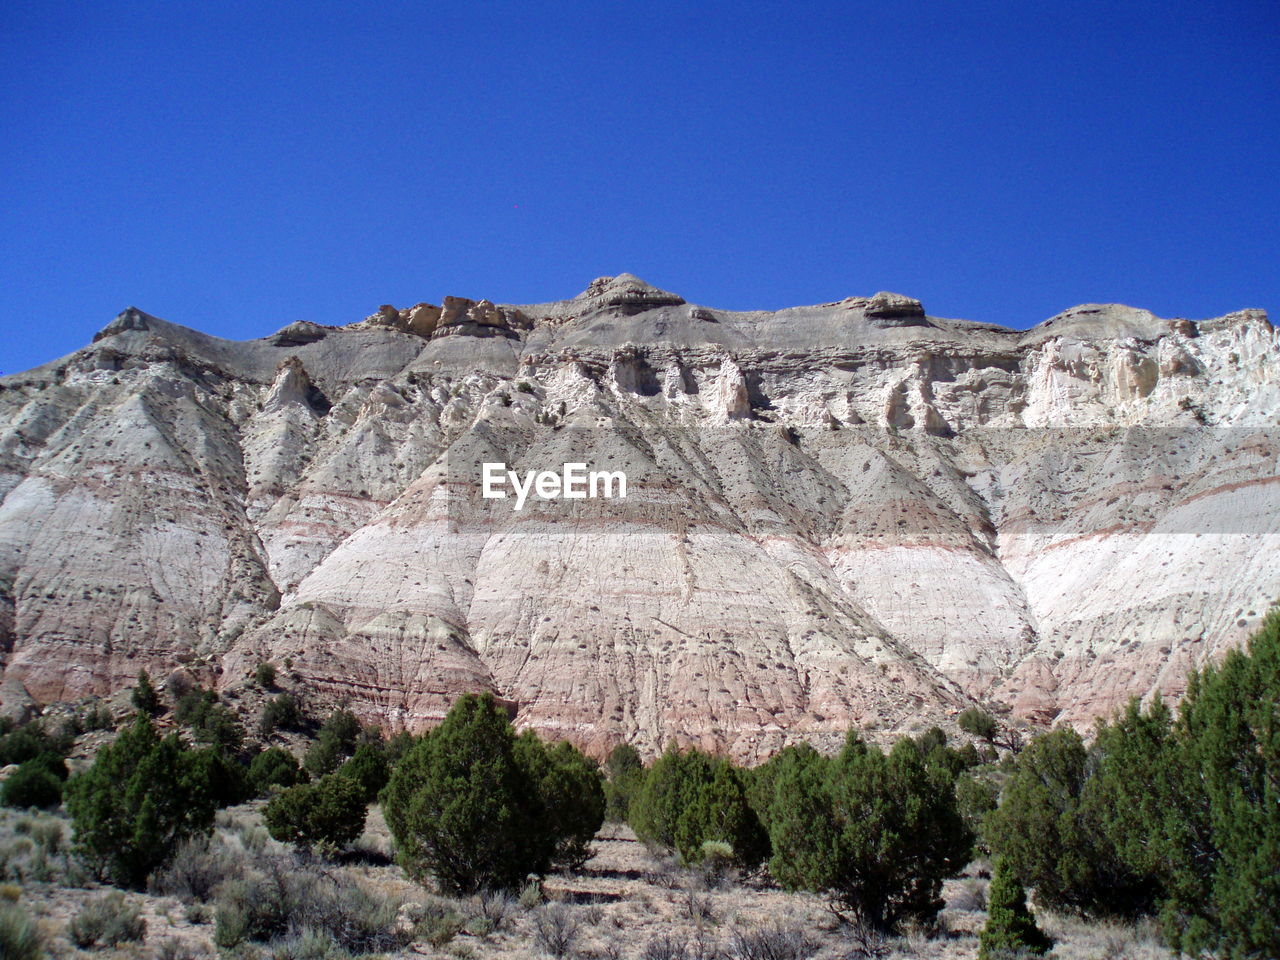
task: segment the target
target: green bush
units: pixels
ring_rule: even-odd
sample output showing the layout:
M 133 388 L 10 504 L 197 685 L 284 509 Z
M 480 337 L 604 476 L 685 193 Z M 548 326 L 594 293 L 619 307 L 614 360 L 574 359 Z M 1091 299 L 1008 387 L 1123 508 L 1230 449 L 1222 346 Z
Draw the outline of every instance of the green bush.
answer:
M 973 840 L 957 811 L 951 778 L 945 770 L 924 761 L 914 740 L 902 739 L 888 755 L 851 735 L 842 753 L 833 760 L 797 762 L 777 777 L 769 815 L 773 855 L 770 872 L 786 888 L 826 893 L 836 909 L 849 912 L 859 922 L 875 930 L 893 931 L 906 921 L 929 923 L 944 906 L 940 896 L 943 879 L 956 875 L 968 860 Z
M 737 865 L 750 868 L 762 862 L 769 854 L 768 837 L 747 796 L 746 775 L 725 758 L 712 757 L 696 749 L 683 753 L 673 748 L 660 757 L 647 772 L 643 785 L 631 806 L 631 824 L 642 841 L 677 852 L 686 864 L 696 864 L 702 859 L 704 842 L 719 841 L 730 845 Z
M 62 804 L 63 782 L 41 758 L 49 755 L 45 754 L 23 764 L 5 780 L 0 790 L 0 803 L 10 807 L 52 809 Z M 65 763 L 58 757 L 57 761 L 61 766 L 65 777 Z
M 64 758 L 73 746 L 74 736 L 65 731 L 54 734 L 49 733 L 41 722 L 32 722 L 13 730 L 0 738 L 0 767 L 15 764 L 21 764 L 33 759 L 44 753 L 51 753 Z
M 68 936 L 77 947 L 87 949 L 97 946 L 116 946 L 128 942 L 141 942 L 145 939 L 146 921 L 142 918 L 140 906 L 128 904 L 120 891 L 114 891 L 87 903 L 69 921 L 67 929 Z
M 275 689 L 277 672 L 275 665 L 269 662 L 262 662 L 257 665 L 254 674 L 254 682 L 264 690 Z
M 199 802 L 212 804 L 216 810 L 241 803 L 254 796 L 254 791 L 245 767 L 229 756 L 220 747 L 207 747 L 191 751 L 188 757 L 191 785 L 200 792 Z
M 381 742 L 371 742 L 358 745 L 353 754 L 337 771 L 337 775 L 350 779 L 359 786 L 367 804 L 375 801 L 379 793 L 386 785 L 389 779 L 390 773 L 385 751 Z
M 279 747 L 271 747 L 255 756 L 249 767 L 248 774 L 249 782 L 255 796 L 267 796 L 273 786 L 290 787 L 307 781 L 308 777 L 291 753 Z
M 45 956 L 42 940 L 37 924 L 24 909 L 12 903 L 0 902 L 0 956 L 7 960 L 39 960 Z
M 784 747 L 767 761 L 748 772 L 748 797 L 766 832 L 771 832 L 775 818 L 775 809 L 777 785 L 784 776 L 799 776 L 803 771 L 812 770 L 820 780 L 825 775 L 827 760 L 809 743 L 801 743 Z
M 114 717 L 110 709 L 104 704 L 100 702 L 94 702 L 78 720 L 79 727 L 85 732 L 105 730 L 114 730 L 116 726 Z
M 384 749 L 389 769 L 395 766 L 412 747 L 417 739 L 411 734 L 406 731 L 400 731 L 391 736 L 384 745 Z
M 152 871 L 166 862 L 183 839 L 210 831 L 216 807 L 210 798 L 214 790 L 200 779 L 204 772 L 192 760 L 192 753 L 174 733 L 161 740 L 148 717 L 140 713 L 132 726 L 123 731 L 112 744 L 101 748 L 90 770 L 71 778 L 66 787 L 66 806 L 72 818 L 76 848 L 86 862 L 122 886 L 140 888 Z
M 161 703 L 160 698 L 147 672 L 144 668 L 139 674 L 131 696 L 132 705 L 138 710 L 148 715 L 153 716 L 160 711 Z
M 1152 908 L 1157 890 L 1149 878 L 1128 868 L 1105 829 L 1098 807 L 1084 802 L 1085 785 L 1090 766 L 1089 755 L 1079 735 L 1069 728 L 1060 728 L 1035 739 L 1017 759 L 1013 774 L 1005 784 L 1000 805 L 985 818 L 984 838 L 992 853 L 1006 859 L 1010 870 L 1020 883 L 1034 890 L 1036 901 L 1044 906 L 1090 916 L 1138 916 Z
M 621 744 L 613 749 L 606 761 L 605 768 L 607 778 L 605 786 L 606 806 L 606 819 L 612 822 L 621 823 L 627 821 L 632 800 L 643 784 L 645 772 L 641 758 L 637 750 L 629 744 Z
M 363 831 L 367 814 L 367 805 L 362 787 L 354 780 L 331 773 L 312 783 L 293 786 L 271 799 L 264 812 L 264 820 L 272 838 L 304 847 L 319 845 L 337 848 L 353 842 Z
M 245 731 L 235 714 L 227 707 L 220 703 L 216 694 L 210 690 L 194 689 L 183 695 L 179 700 L 174 712 L 174 718 L 180 724 L 191 728 L 193 737 L 196 741 L 219 749 L 228 754 L 233 754 L 240 750 L 245 736 Z
M 1053 943 L 1037 925 L 1027 908 L 1024 890 L 1003 859 L 997 859 L 989 892 L 987 921 L 981 933 L 978 960 L 1001 960 L 1007 956 L 1044 955 Z
M 468 895 L 485 888 L 517 890 L 529 875 L 547 871 L 556 843 L 546 826 L 544 806 L 531 776 L 516 759 L 515 737 L 506 713 L 490 695 L 469 694 L 460 698 L 440 725 L 416 742 L 396 766 L 382 797 L 384 814 L 398 845 L 400 862 L 411 877 L 420 881 L 433 874 L 444 892 L 455 895 Z
M 1280 926 L 1275 921 L 1275 904 L 1280 902 L 1280 612 L 1273 612 L 1245 651 L 1231 651 L 1220 665 L 1192 674 L 1175 723 L 1158 700 L 1143 712 L 1135 701 L 1115 723 L 1102 726 L 1096 744 L 1096 771 L 1085 793 L 1128 869 L 1158 881 L 1164 930 L 1170 945 L 1185 953 L 1235 957 L 1280 956 Z
M 278 730 L 299 731 L 305 726 L 306 720 L 296 697 L 290 693 L 281 693 L 266 704 L 259 726 L 259 733 L 264 737 L 270 736 Z
M 315 778 L 334 772 L 344 762 L 354 754 L 362 734 L 362 729 L 356 717 L 348 711 L 340 710 L 332 713 L 319 730 L 316 743 L 307 751 L 303 763 L 304 768 Z
M 991 714 L 977 707 L 971 707 L 962 712 L 957 719 L 957 724 L 962 731 L 978 738 L 990 744 L 994 744 L 999 730 L 998 722 Z
M 550 863 L 553 868 L 577 869 L 591 857 L 590 843 L 604 822 L 605 800 L 602 778 L 596 763 L 588 759 L 571 744 L 563 741 L 548 749 L 533 731 L 526 731 L 515 743 L 516 760 L 533 781 L 544 810 L 543 828 L 554 841 Z
M 998 806 L 999 788 L 989 780 L 971 775 L 962 775 L 955 781 L 955 790 L 957 809 L 967 828 L 981 841 L 985 825 L 985 818 Z

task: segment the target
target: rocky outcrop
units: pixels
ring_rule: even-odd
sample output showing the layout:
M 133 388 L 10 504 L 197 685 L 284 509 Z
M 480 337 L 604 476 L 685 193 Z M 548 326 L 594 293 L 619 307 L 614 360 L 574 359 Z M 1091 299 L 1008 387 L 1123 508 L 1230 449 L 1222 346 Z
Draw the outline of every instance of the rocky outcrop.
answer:
M 285 665 L 317 700 L 348 703 L 367 720 L 415 730 L 437 719 L 461 690 L 489 689 L 516 705 L 519 721 L 601 752 L 624 738 L 652 752 L 675 739 L 758 759 L 791 739 L 835 745 L 851 723 L 879 736 L 941 722 L 978 700 L 1028 723 L 1088 723 L 1134 694 L 1180 693 L 1186 672 L 1243 640 L 1280 591 L 1280 572 L 1270 560 L 1280 531 L 1280 340 L 1259 310 L 1192 322 L 1116 305 L 1083 304 L 1025 331 L 928 316 L 919 301 L 889 293 L 773 312 L 736 313 L 700 307 L 625 274 L 595 281 L 571 300 L 517 306 L 453 297 L 400 310 L 389 303 L 364 321 L 339 329 L 298 321 L 259 341 L 226 342 L 128 308 L 80 352 L 0 382 L 0 699 L 6 711 L 120 688 L 144 668 L 238 686 L 264 658 Z M 480 464 L 489 460 L 523 472 L 577 462 L 628 476 L 626 499 L 500 501 L 480 497 Z

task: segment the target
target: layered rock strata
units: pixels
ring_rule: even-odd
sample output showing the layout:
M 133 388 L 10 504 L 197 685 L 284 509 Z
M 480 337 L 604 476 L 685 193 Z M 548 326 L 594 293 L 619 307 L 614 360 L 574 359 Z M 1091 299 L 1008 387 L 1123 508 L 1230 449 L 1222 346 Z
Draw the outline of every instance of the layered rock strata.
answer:
M 1179 693 L 1187 671 L 1244 639 L 1280 590 L 1280 339 L 1260 310 L 1192 322 L 1116 305 L 1081 305 L 1025 331 L 927 316 L 919 301 L 889 293 L 773 312 L 734 313 L 697 306 L 626 275 L 599 279 L 570 301 L 516 306 L 459 298 L 380 311 L 346 328 L 296 322 L 259 341 L 223 341 L 129 308 L 77 353 L 0 383 L 0 700 L 26 704 L 94 695 L 179 668 L 230 687 L 266 658 L 287 666 L 318 702 L 343 703 L 386 727 L 418 729 L 436 720 L 461 691 L 487 689 L 516 704 L 519 721 L 599 752 L 624 739 L 653 752 L 674 739 L 757 759 L 795 738 L 832 745 L 852 723 L 880 736 L 950 719 L 976 701 L 1030 722 L 1087 725 L 1134 694 Z M 628 475 L 626 499 L 501 501 L 480 497 L 480 465 L 490 460 L 528 471 L 579 462 Z

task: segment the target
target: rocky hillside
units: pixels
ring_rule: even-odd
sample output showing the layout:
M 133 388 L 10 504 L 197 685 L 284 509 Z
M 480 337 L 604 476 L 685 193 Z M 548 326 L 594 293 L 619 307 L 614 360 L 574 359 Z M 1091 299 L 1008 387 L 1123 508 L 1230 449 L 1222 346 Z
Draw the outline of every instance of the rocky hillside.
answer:
M 885 732 L 946 720 L 977 699 L 1036 722 L 1087 723 L 1134 693 L 1178 692 L 1185 670 L 1246 637 L 1280 591 L 1280 338 L 1259 310 L 1194 322 L 1116 305 L 1081 305 L 1025 331 L 927 316 L 919 302 L 890 293 L 774 312 L 737 313 L 699 307 L 627 275 L 597 280 L 575 299 L 520 307 L 449 297 L 336 328 L 298 322 L 249 343 L 220 340 L 128 308 L 74 355 L 0 382 L 0 693 L 6 710 L 119 689 L 145 667 L 159 677 L 180 669 L 225 687 L 240 685 L 258 662 L 272 659 L 313 693 L 394 728 L 428 725 L 461 690 L 489 689 L 517 705 L 519 721 L 599 752 L 623 738 L 653 751 L 673 737 L 754 759 L 794 737 L 828 744 L 852 724 Z M 480 498 L 480 463 L 501 460 L 514 470 L 557 469 L 570 460 L 628 474 L 626 499 L 502 501 Z

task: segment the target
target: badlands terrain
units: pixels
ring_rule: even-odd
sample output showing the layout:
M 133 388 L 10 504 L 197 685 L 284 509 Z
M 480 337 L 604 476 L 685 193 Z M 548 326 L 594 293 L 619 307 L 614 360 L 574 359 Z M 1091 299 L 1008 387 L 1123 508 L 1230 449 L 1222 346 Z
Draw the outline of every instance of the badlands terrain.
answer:
M 1024 331 L 929 316 L 918 301 L 890 293 L 774 312 L 730 312 L 694 305 L 626 274 L 597 280 L 574 299 L 519 307 L 457 298 L 379 312 L 342 328 L 295 321 L 256 341 L 223 341 L 129 307 L 78 352 L 0 383 L 0 702 L 8 715 L 129 687 L 143 668 L 159 680 L 178 672 L 225 689 L 243 685 L 257 664 L 270 660 L 319 703 L 342 704 L 391 731 L 432 725 L 462 691 L 489 690 L 513 705 L 519 723 L 601 754 L 623 740 L 651 755 L 673 740 L 757 761 L 791 739 L 833 747 L 852 724 L 879 736 L 941 723 L 978 701 L 1018 723 L 1088 725 L 1134 694 L 1179 693 L 1187 670 L 1247 638 L 1280 591 L 1280 339 L 1261 310 L 1202 320 L 1168 319 L 1121 305 L 1080 305 Z M 627 473 L 626 499 L 502 501 L 480 497 L 480 464 L 559 471 L 565 461 Z

